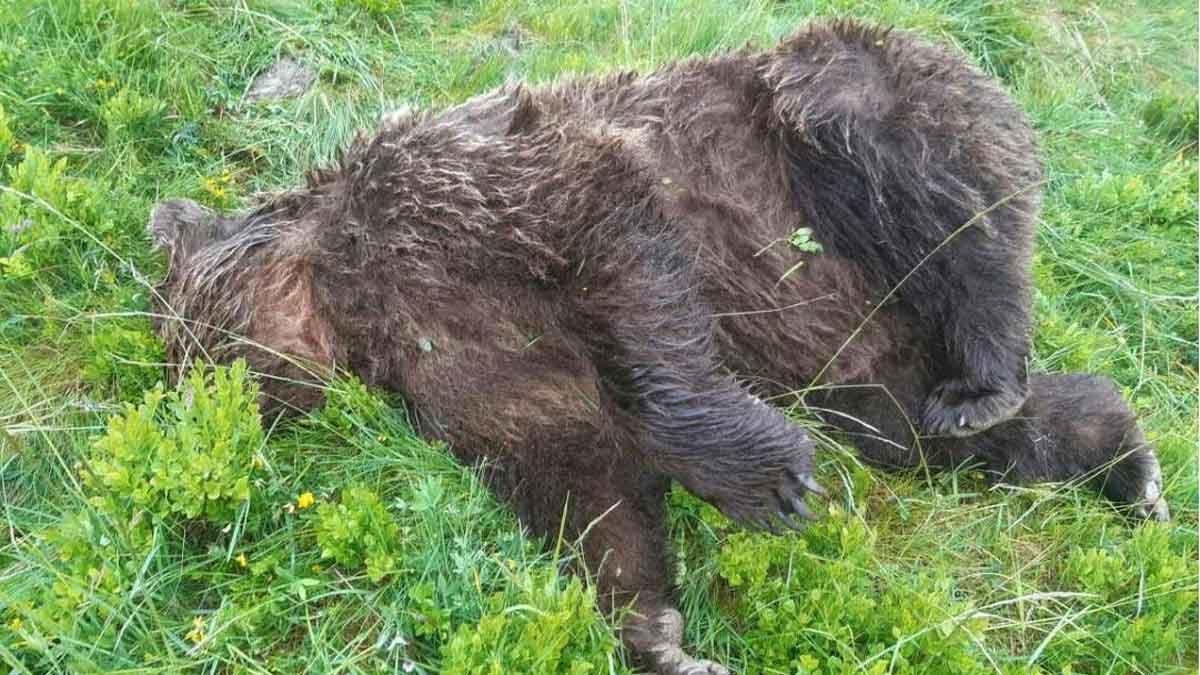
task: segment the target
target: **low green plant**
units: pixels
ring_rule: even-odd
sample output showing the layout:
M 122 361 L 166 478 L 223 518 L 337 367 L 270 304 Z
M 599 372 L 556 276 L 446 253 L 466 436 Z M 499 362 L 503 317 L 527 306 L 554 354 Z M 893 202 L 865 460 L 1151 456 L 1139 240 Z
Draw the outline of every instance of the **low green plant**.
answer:
M 198 562 L 221 553 L 207 548 L 250 510 L 254 477 L 262 463 L 263 430 L 257 404 L 258 387 L 248 376 L 246 364 L 240 361 L 229 367 L 194 367 L 179 386 L 166 392 L 160 384 L 146 392 L 140 405 L 126 404 L 123 411 L 112 416 L 79 465 L 81 504 L 57 523 L 23 542 L 22 557 L 35 565 L 53 572 L 5 597 L 21 629 L 20 651 L 29 653 L 30 661 L 75 670 L 105 670 L 103 653 L 115 651 L 125 632 L 121 625 L 127 603 L 140 594 L 148 594 L 173 575 L 156 575 L 156 567 L 188 553 Z M 101 651 L 94 658 L 73 654 L 63 663 L 55 646 L 62 640 L 80 641 Z
M 1111 608 L 1112 612 L 1095 612 L 1065 632 L 1064 641 L 1076 645 L 1076 651 L 1090 652 L 1092 659 L 1100 663 L 1116 658 L 1132 671 L 1152 672 L 1156 664 L 1163 663 L 1184 646 L 1184 641 L 1192 638 L 1181 633 L 1180 625 L 1198 612 L 1195 590 L 1179 582 L 1190 573 L 1194 573 L 1195 561 L 1171 545 L 1168 526 L 1146 525 L 1118 544 L 1078 548 L 1070 553 L 1064 565 L 1062 577 L 1065 585 L 1096 598 L 1103 607 Z M 1060 655 L 1052 653 L 1052 657 L 1063 659 Z
M 95 272 L 88 263 L 88 258 L 94 257 L 97 249 L 96 241 L 112 236 L 115 232 L 114 222 L 108 215 L 100 186 L 92 180 L 71 176 L 66 157 L 56 157 L 33 144 L 24 147 L 22 161 L 6 166 L 7 190 L 0 191 L 0 258 L 0 291 L 26 289 L 39 285 L 51 290 L 65 291 L 69 287 L 83 285 L 95 279 Z M 90 226 L 90 235 L 74 226 L 83 222 Z
M 1200 107 L 1196 96 L 1183 96 L 1171 93 L 1160 93 L 1149 100 L 1141 109 L 1141 119 L 1147 126 L 1169 142 L 1182 146 L 1195 143 L 1200 131 Z
M 567 579 L 541 571 L 531 573 L 525 571 L 515 574 L 511 581 L 518 592 L 496 593 L 487 600 L 487 611 L 476 624 L 461 624 L 441 650 L 442 672 L 446 675 L 501 675 L 518 672 L 533 675 L 580 675 L 609 672 L 617 642 L 595 613 L 595 591 L 577 578 Z
M 348 571 L 365 567 L 368 578 L 377 583 L 395 569 L 400 532 L 399 527 L 376 493 L 361 484 L 342 489 L 339 503 L 322 503 L 317 508 L 316 538 L 323 557 L 332 559 Z
M 799 251 L 807 253 L 819 254 L 823 251 L 823 247 L 819 242 L 812 238 L 812 229 L 807 227 L 802 227 L 795 230 L 789 238 L 789 242 L 793 248 Z
M 369 15 L 380 18 L 401 13 L 402 13 L 405 7 L 405 0 L 335 0 L 335 4 L 340 8 L 357 9 L 367 12 Z
M 15 149 L 15 138 L 9 126 L 9 119 L 2 104 L 0 106 L 0 165 L 4 161 L 9 154 Z
M 82 477 L 91 496 L 88 501 L 102 513 L 114 517 L 145 516 L 154 521 L 171 523 L 179 519 L 205 519 L 220 526 L 230 523 L 241 508 L 249 506 L 252 478 L 262 460 L 256 458 L 263 445 L 262 421 L 257 406 L 258 385 L 248 378 L 246 363 L 241 360 L 230 367 L 193 368 L 182 387 L 165 392 L 160 384 L 146 392 L 140 406 L 126 405 L 124 413 L 109 419 L 106 433 L 95 442 Z
M 166 106 L 162 101 L 127 87 L 123 87 L 101 105 L 100 117 L 104 124 L 110 142 L 149 141 L 163 142 L 164 125 L 163 114 Z
M 987 623 L 968 603 L 955 599 L 953 584 L 947 577 L 934 573 L 912 573 L 899 580 L 876 551 L 877 543 L 872 531 L 859 518 L 842 515 L 811 526 L 801 537 L 780 538 L 746 533 L 731 534 L 719 552 L 717 566 L 721 579 L 735 592 L 734 614 L 743 624 L 758 667 L 786 672 L 857 673 L 922 673 L 926 672 L 981 673 L 991 672 L 975 645 Z
M 151 332 L 149 322 L 139 319 L 131 319 L 123 321 L 114 320 L 97 323 L 86 336 L 87 356 L 80 373 L 84 382 L 99 391 L 109 391 L 122 400 L 144 398 L 144 392 L 152 390 L 161 376 L 161 368 L 157 365 L 164 361 L 164 351 L 162 343 Z

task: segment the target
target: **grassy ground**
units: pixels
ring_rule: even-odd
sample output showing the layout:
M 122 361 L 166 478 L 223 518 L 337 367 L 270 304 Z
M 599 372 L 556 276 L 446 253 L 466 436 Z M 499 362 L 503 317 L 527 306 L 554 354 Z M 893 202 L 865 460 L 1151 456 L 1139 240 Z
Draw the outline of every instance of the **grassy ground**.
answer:
M 753 43 L 766 46 L 812 16 L 853 15 L 894 23 L 957 45 L 1005 82 L 1040 130 L 1050 178 L 1036 265 L 1036 359 L 1044 369 L 1103 372 L 1119 380 L 1160 449 L 1174 523 L 1132 527 L 1089 491 L 1064 486 L 988 487 L 974 474 L 887 476 L 861 468 L 847 451 L 828 450 L 821 471 L 840 497 L 824 521 L 802 534 L 780 538 L 742 533 L 686 493 L 673 494 L 673 529 L 691 646 L 750 673 L 1150 673 L 1195 672 L 1197 657 L 1197 60 L 1195 3 L 917 1 L 465 1 L 339 0 L 305 4 L 271 0 L 73 1 L 0 0 L 0 499 L 6 534 L 0 547 L 0 661 L 14 672 L 619 672 L 627 670 L 609 625 L 591 609 L 590 588 L 558 572 L 572 547 L 528 541 L 509 513 L 443 451 L 413 438 L 401 415 L 351 382 L 332 386 L 328 408 L 299 423 L 258 433 L 250 383 L 235 372 L 191 380 L 181 397 L 155 391 L 163 355 L 146 319 L 148 282 L 163 271 L 142 229 L 155 199 L 183 195 L 219 207 L 237 207 L 256 191 L 291 186 L 310 163 L 326 160 L 354 129 L 394 105 L 447 105 L 513 77 L 536 82 L 620 68 L 648 69 L 671 59 Z M 252 76 L 283 54 L 297 55 L 320 70 L 316 88 L 297 100 L 248 104 L 242 96 Z

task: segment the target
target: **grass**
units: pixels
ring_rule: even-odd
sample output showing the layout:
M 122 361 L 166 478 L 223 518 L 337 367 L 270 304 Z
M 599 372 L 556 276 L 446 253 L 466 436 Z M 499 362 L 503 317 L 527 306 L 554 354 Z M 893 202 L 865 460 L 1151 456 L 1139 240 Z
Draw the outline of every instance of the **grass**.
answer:
M 1036 263 L 1036 360 L 1042 369 L 1106 373 L 1121 384 L 1160 450 L 1174 522 L 1132 526 L 1089 491 L 1058 485 L 989 487 L 970 471 L 936 475 L 883 475 L 857 465 L 850 452 L 831 448 L 822 459 L 823 482 L 841 487 L 831 513 L 805 533 L 781 538 L 739 532 L 709 507 L 680 491 L 672 495 L 672 528 L 692 649 L 751 673 L 1185 673 L 1197 665 L 1197 9 L 1188 3 L 809 0 L 791 2 L 424 0 L 89 2 L 0 0 L 0 501 L 7 535 L 0 549 L 0 660 L 13 672 L 626 672 L 610 623 L 591 609 L 591 588 L 560 572 L 572 554 L 570 543 L 531 541 L 470 473 L 413 435 L 398 409 L 350 381 L 331 385 L 329 406 L 306 419 L 227 446 L 223 470 L 196 479 L 190 448 L 226 442 L 257 419 L 238 399 L 253 384 L 230 378 L 187 385 L 216 401 L 190 417 L 172 416 L 168 397 L 155 409 L 127 411 L 161 380 L 162 350 L 146 318 L 148 282 L 163 272 L 142 227 L 155 200 L 183 195 L 225 209 L 243 204 L 255 192 L 294 185 L 305 167 L 329 159 L 354 131 L 391 107 L 448 105 L 514 77 L 534 82 L 623 68 L 650 69 L 673 58 L 774 41 L 811 17 L 851 15 L 893 23 L 957 45 L 1005 83 L 1038 127 L 1050 176 Z M 317 86 L 297 100 L 249 103 L 242 97 L 252 77 L 283 54 L 299 56 L 319 70 Z M 194 514 L 181 497 L 189 489 L 210 490 L 227 507 Z M 156 492 L 155 479 L 183 486 Z

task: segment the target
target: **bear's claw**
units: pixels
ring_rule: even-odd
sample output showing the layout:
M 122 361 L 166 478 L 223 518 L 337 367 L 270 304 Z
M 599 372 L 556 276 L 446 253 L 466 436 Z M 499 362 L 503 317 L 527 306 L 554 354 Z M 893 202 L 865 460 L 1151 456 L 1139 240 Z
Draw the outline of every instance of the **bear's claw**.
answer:
M 804 500 L 805 494 L 812 493 L 822 497 L 827 497 L 828 493 L 806 469 L 789 468 L 785 473 L 786 478 L 775 491 L 776 501 L 773 518 L 768 518 L 766 524 L 761 528 L 779 534 L 776 523 L 782 523 L 786 528 L 798 531 L 802 530 L 806 521 L 815 521 L 817 517 Z
M 803 474 L 801 475 L 794 475 L 795 479 L 799 481 L 806 489 L 822 498 L 828 498 L 828 493 L 810 474 Z
M 645 654 L 659 675 L 731 675 L 731 671 L 723 665 L 710 660 L 693 658 L 682 649 L 683 618 L 679 611 L 672 608 L 663 610 L 649 622 L 649 626 L 655 633 L 658 639 L 645 647 Z
M 657 672 L 661 675 L 731 675 L 731 671 L 721 664 L 705 659 L 697 659 L 690 656 L 678 646 L 671 646 L 659 653 L 664 657 L 657 667 Z
M 936 386 L 927 399 L 922 421 L 925 432 L 929 435 L 963 437 L 974 435 L 1011 418 L 1020 410 L 1026 399 L 1027 391 L 1023 388 L 1004 388 L 993 390 L 980 390 L 959 379 L 945 381 Z
M 745 527 L 764 530 L 778 534 L 784 529 L 802 529 L 804 521 L 815 520 L 816 516 L 805 502 L 806 494 L 813 493 L 826 498 L 828 493 L 811 474 L 813 444 L 805 437 L 787 456 L 779 460 L 755 466 L 743 474 L 726 472 L 717 476 L 724 480 L 697 484 L 683 483 L 693 492 L 715 506 L 730 519 Z
M 1141 487 L 1140 494 L 1137 499 L 1133 501 L 1133 515 L 1137 518 L 1144 520 L 1153 520 L 1161 522 L 1170 521 L 1170 512 L 1162 488 L 1162 478 L 1161 469 L 1156 457 L 1152 453 L 1145 481 Z

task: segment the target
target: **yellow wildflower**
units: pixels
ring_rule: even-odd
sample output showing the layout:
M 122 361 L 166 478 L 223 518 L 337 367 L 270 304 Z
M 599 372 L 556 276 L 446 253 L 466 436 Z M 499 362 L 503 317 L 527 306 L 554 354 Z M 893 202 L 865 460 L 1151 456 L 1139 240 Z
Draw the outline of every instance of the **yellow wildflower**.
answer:
M 224 185 L 216 179 L 206 177 L 202 177 L 202 185 L 205 191 L 217 199 L 222 200 L 227 197 L 227 192 Z
M 199 644 L 205 639 L 204 620 L 198 616 L 192 620 L 193 629 L 187 633 L 186 638 L 190 640 L 195 644 Z
M 23 623 L 20 617 L 13 617 L 8 624 L 8 627 L 13 631 L 19 631 L 23 627 Z
M 297 500 L 297 507 L 300 509 L 306 509 L 312 506 L 315 502 L 315 497 L 312 492 L 305 492 L 300 494 Z
M 244 568 L 248 566 L 248 560 L 244 552 L 238 555 L 235 559 L 238 564 Z

